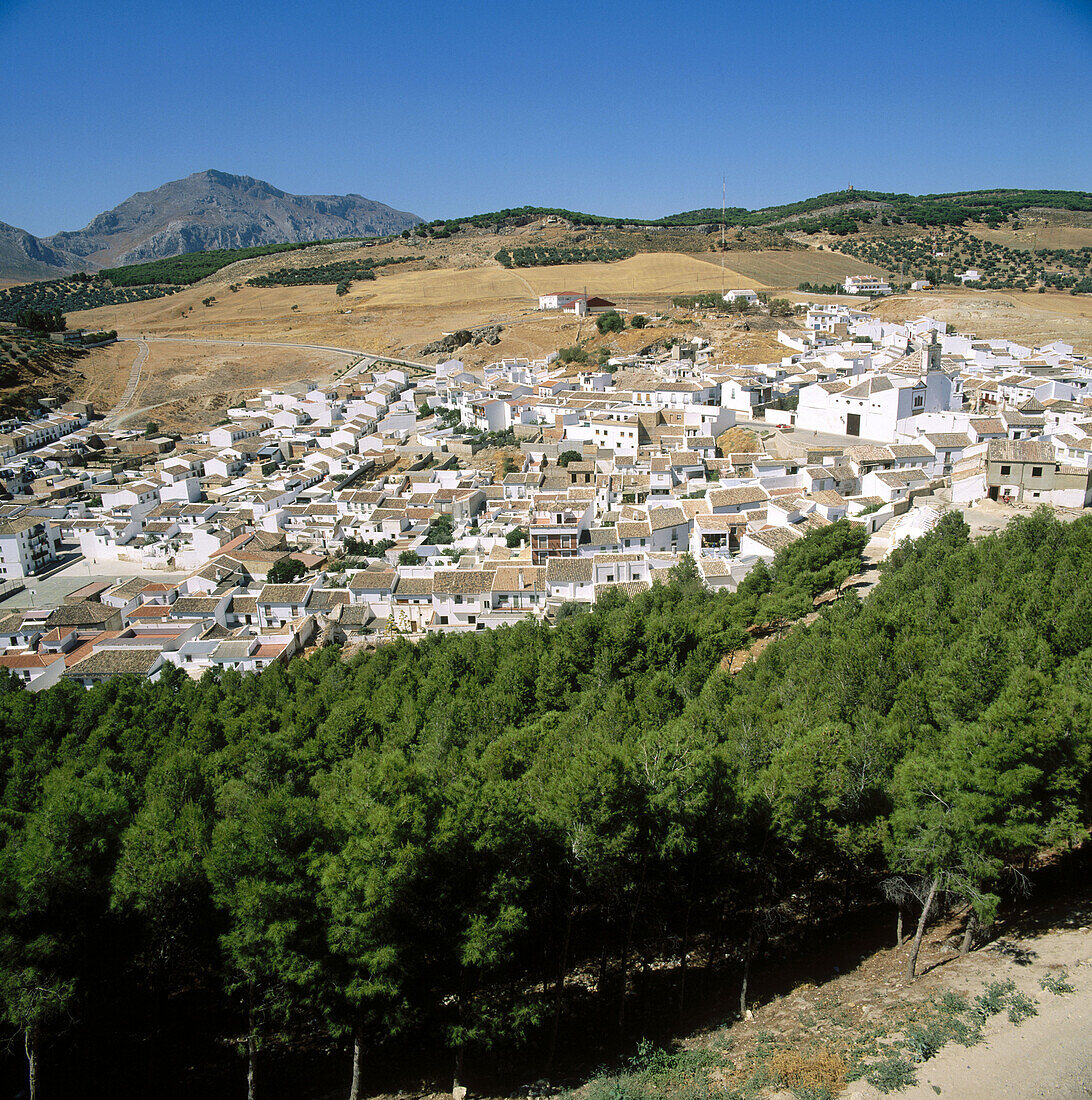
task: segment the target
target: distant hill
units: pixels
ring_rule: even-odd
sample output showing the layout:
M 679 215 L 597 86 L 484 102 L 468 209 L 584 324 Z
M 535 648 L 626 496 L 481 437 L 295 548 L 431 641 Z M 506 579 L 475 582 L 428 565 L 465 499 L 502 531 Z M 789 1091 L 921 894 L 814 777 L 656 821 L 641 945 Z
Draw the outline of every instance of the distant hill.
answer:
M 886 217 L 923 226 L 959 226 L 970 220 L 999 225 L 1017 212 L 1031 208 L 1092 212 L 1092 193 L 1083 192 L 1000 189 L 918 196 L 848 189 L 787 204 L 751 210 L 738 207 L 697 209 L 654 219 L 617 218 L 556 208 L 522 207 L 427 223 L 441 233 L 454 231 L 464 223 L 480 228 L 522 226 L 535 222 L 561 220 L 579 227 L 612 226 L 678 227 L 720 224 L 722 216 L 727 227 L 784 227 L 793 231 L 848 231 Z
M 0 233 L 0 276 L 28 278 L 54 277 L 78 270 L 94 271 L 101 268 L 156 260 L 194 252 L 350 237 L 374 237 L 398 233 L 422 222 L 418 216 L 357 195 L 292 195 L 255 178 L 208 170 L 132 196 L 113 209 L 97 216 L 83 229 L 40 239 L 6 225 Z
M 924 195 L 919 196 L 847 189 L 794 203 L 751 211 L 735 207 L 725 212 L 725 222 L 732 227 L 786 225 L 797 229 L 840 232 L 851 224 L 867 224 L 876 218 L 894 218 L 923 227 L 958 226 L 970 221 L 998 224 L 1022 210 L 1033 208 L 1073 211 L 1092 211 L 1092 194 L 1084 192 L 999 189 Z M 720 222 L 721 209 L 706 208 L 664 217 L 658 224 L 681 225 Z
M 0 277 L 15 279 L 50 279 L 75 270 L 82 263 L 78 257 L 49 246 L 42 240 L 22 229 L 0 222 Z

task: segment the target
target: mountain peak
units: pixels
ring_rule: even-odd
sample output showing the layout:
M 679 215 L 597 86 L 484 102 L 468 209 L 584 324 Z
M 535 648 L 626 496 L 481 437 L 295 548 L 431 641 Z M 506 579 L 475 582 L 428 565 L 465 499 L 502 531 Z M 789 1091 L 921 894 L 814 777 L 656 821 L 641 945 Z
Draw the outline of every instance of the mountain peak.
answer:
M 55 275 L 159 259 L 196 251 L 312 241 L 343 237 L 370 237 L 398 233 L 423 221 L 418 216 L 357 195 L 293 195 L 254 177 L 207 169 L 133 195 L 114 208 L 98 215 L 82 230 L 57 233 L 42 240 L 14 229 L 6 234 L 13 262 L 22 269 L 10 273 L 23 278 L 31 269 L 36 277 Z M 5 259 L 0 259 L 0 275 L 7 274 Z

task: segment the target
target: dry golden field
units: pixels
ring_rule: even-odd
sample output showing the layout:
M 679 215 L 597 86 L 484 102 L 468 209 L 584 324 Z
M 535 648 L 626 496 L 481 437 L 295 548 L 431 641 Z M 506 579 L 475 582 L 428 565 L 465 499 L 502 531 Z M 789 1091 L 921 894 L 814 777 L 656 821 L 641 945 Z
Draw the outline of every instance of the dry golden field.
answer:
M 124 416 L 126 422 L 138 426 L 149 420 L 182 430 L 194 430 L 214 424 L 224 416 L 226 409 L 263 387 L 275 388 L 289 387 L 305 379 L 321 380 L 329 377 L 331 371 L 349 361 L 346 357 L 307 349 L 237 347 L 223 347 L 151 342 L 136 393 Z M 128 351 L 130 367 L 137 347 L 136 343 L 126 342 L 120 346 Z
M 727 260 L 741 276 L 753 280 L 749 285 L 759 289 L 764 286 L 782 289 L 794 289 L 802 282 L 825 284 L 843 281 L 849 275 L 890 275 L 886 269 L 825 248 L 824 250 L 743 252 L 728 253 Z
M 1043 225 L 1031 224 L 1016 230 L 979 227 L 970 230 L 975 236 L 1007 247 L 1021 249 L 1078 249 L 1092 246 L 1092 226 L 1070 225 Z
M 958 331 L 972 333 L 982 338 L 1009 338 L 1028 344 L 1044 344 L 1058 338 L 1072 344 L 1077 352 L 1092 355 L 1092 297 L 1057 292 L 979 291 L 953 289 L 943 291 L 894 296 L 881 301 L 872 309 L 876 316 L 894 320 L 927 314 L 946 321 Z
M 631 313 L 669 312 L 672 295 L 744 287 L 790 295 L 800 281 L 830 283 L 852 273 L 879 272 L 877 268 L 827 249 L 708 252 L 644 252 L 620 262 L 505 269 L 492 257 L 499 248 L 531 243 L 594 247 L 597 237 L 568 230 L 540 230 L 513 235 L 484 233 L 431 241 L 398 239 L 375 246 L 323 246 L 241 262 L 168 298 L 68 315 L 70 327 L 117 328 L 122 334 L 323 344 L 416 359 L 424 345 L 449 332 L 496 323 L 503 327 L 498 345 L 466 346 L 457 354 L 472 370 L 503 357 L 542 357 L 579 339 L 606 344 L 612 352 L 632 352 L 670 334 L 711 336 L 725 357 L 742 362 L 765 362 L 781 356 L 775 333 L 716 325 L 680 326 L 671 319 L 645 330 L 600 339 L 591 320 L 536 309 L 539 293 L 572 288 L 609 298 Z M 344 359 L 319 353 L 299 354 L 275 349 L 154 344 L 132 409 L 157 408 L 161 420 L 193 425 L 262 385 L 285 385 L 308 376 L 327 377 Z M 875 306 L 877 315 L 894 318 L 932 312 L 960 329 L 1040 343 L 1059 337 L 1092 352 L 1092 300 L 1063 294 L 959 291 L 892 298 Z M 412 264 L 380 269 L 376 280 L 354 282 L 347 295 L 337 296 L 333 285 L 263 288 L 242 286 L 249 277 L 280 267 L 313 265 L 361 256 L 377 259 L 405 255 L 423 256 Z M 95 369 L 87 369 L 86 396 L 107 408 L 124 386 L 135 345 L 95 354 Z M 1092 232 L 1079 227 L 1052 227 L 1061 232 Z

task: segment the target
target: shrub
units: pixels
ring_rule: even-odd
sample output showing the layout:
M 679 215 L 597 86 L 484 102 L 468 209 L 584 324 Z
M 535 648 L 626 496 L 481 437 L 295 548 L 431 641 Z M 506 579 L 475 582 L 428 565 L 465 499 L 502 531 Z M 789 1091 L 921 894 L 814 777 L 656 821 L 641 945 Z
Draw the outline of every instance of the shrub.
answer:
M 881 1092 L 885 1094 L 917 1084 L 917 1077 L 913 1066 L 907 1059 L 893 1055 L 885 1058 L 873 1065 L 865 1078 Z
M 267 576 L 268 583 L 275 584 L 285 584 L 292 583 L 305 575 L 307 570 L 304 564 L 296 558 L 286 557 L 277 561 L 269 570 Z
M 769 1068 L 782 1085 L 794 1091 L 799 1096 L 803 1090 L 814 1096 L 837 1094 L 845 1084 L 848 1068 L 845 1058 L 835 1051 L 824 1047 L 812 1052 L 802 1052 L 791 1049 L 780 1050 L 770 1059 Z
M 976 1010 L 984 1019 L 997 1014 L 1006 1006 L 1004 1005 L 1011 994 L 1015 992 L 1015 982 L 1009 981 L 996 981 L 988 983 L 983 993 L 975 997 Z
M 1015 1025 L 1019 1025 L 1025 1020 L 1038 1014 L 1038 1008 L 1033 998 L 1024 993 L 1014 993 L 1010 998 L 1008 1013 L 1008 1020 Z
M 1040 980 L 1040 988 L 1055 995 L 1063 995 L 1075 993 L 1075 987 L 1068 980 L 1068 971 L 1062 967 L 1056 974 L 1048 974 Z
M 630 324 L 632 328 L 638 329 L 642 329 L 646 327 L 648 323 L 648 318 L 642 314 L 637 314 L 632 317 Z
M 66 321 L 62 314 L 57 309 L 49 310 L 41 310 L 29 307 L 21 310 L 16 314 L 14 319 L 16 325 L 33 333 L 44 335 L 50 333 L 64 331 L 66 327 Z
M 588 363 L 588 353 L 580 346 L 561 347 L 558 354 L 558 362 L 565 364 L 573 362 L 583 364 Z

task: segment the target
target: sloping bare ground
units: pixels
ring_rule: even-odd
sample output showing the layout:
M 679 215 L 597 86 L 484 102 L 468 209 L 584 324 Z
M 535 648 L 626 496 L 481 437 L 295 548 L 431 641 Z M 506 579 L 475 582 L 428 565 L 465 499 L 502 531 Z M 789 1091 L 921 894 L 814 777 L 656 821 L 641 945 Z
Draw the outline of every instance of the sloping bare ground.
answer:
M 759 318 L 733 321 L 682 316 L 647 329 L 598 340 L 592 320 L 536 310 L 538 293 L 571 288 L 607 297 L 632 314 L 668 311 L 673 295 L 741 286 L 776 287 L 790 298 L 798 281 L 830 281 L 869 266 L 827 250 L 733 251 L 723 255 L 690 251 L 645 252 L 623 261 L 506 270 L 492 258 L 494 251 L 532 239 L 565 247 L 596 243 L 570 231 L 549 229 L 513 237 L 493 234 L 429 242 L 399 240 L 356 251 L 363 256 L 423 255 L 424 261 L 381 269 L 377 280 L 355 282 L 346 295 L 338 296 L 331 285 L 255 289 L 241 285 L 254 274 L 279 266 L 328 262 L 355 254 L 344 249 L 312 250 L 242 262 L 168 298 L 71 314 L 69 324 L 139 334 L 327 344 L 414 359 L 424 345 L 447 333 L 495 323 L 503 326 L 499 344 L 462 347 L 457 355 L 472 369 L 505 357 L 540 358 L 592 334 L 591 348 L 604 344 L 612 353 L 629 352 L 668 335 L 711 337 L 726 360 L 747 363 L 778 361 L 787 350 L 776 342 L 777 322 Z M 1092 352 L 1092 297 L 1069 295 L 955 290 L 889 299 L 874 305 L 876 315 L 900 320 L 926 312 L 983 337 L 1006 336 L 1032 344 L 1062 338 L 1081 351 Z M 216 389 L 222 399 L 264 384 L 274 373 L 284 384 L 285 374 L 240 360 L 229 379 L 212 353 L 207 370 L 196 360 L 205 398 Z M 130 363 L 115 363 L 121 378 L 96 370 L 88 379 L 87 396 L 107 408 L 124 387 Z M 178 413 L 185 419 L 191 393 L 160 394 L 155 402 L 180 402 Z
M 918 1083 L 898 1094 L 906 1100 L 932 1100 L 937 1096 L 966 1100 L 991 1100 L 996 1097 L 1011 1100 L 1074 1100 L 1092 1095 L 1092 936 L 1087 925 L 1055 931 L 1011 945 L 1032 955 L 1027 965 L 1015 962 L 1012 955 L 994 948 L 960 961 L 958 974 L 951 975 L 951 985 L 973 988 L 978 983 L 1012 980 L 1020 991 L 1038 1000 L 1038 1015 L 1022 1023 L 1017 1031 L 1002 1013 L 990 1020 L 983 1045 L 968 1049 L 952 1043 L 917 1070 Z M 1041 979 L 1052 972 L 1056 976 L 1064 969 L 1075 992 L 1070 995 L 1054 995 L 1040 987 Z M 883 1094 L 866 1082 L 847 1089 L 850 1100 L 875 1100 Z
M 979 291 L 953 290 L 894 296 L 878 302 L 872 311 L 877 317 L 894 320 L 927 314 L 947 322 L 960 332 L 972 333 L 981 338 L 1010 338 L 1029 345 L 1044 344 L 1060 339 L 1072 344 L 1078 353 L 1092 354 L 1092 296 L 1053 292 Z
M 856 969 L 821 986 L 807 984 L 754 1010 L 750 1018 L 724 1029 L 693 1038 L 686 1047 L 722 1051 L 727 1064 L 720 1081 L 730 1087 L 741 1087 L 762 1063 L 811 1064 L 827 1071 L 826 1083 L 834 1095 L 842 1093 L 853 1100 L 877 1100 L 883 1093 L 865 1079 L 846 1083 L 844 1070 L 862 1044 L 896 1045 L 911 1024 L 923 1022 L 945 993 L 960 993 L 972 1001 L 991 983 L 1009 982 L 1033 1001 L 1038 1014 L 1017 1025 L 1002 1010 L 985 1022 L 982 1042 L 968 1047 L 950 1041 L 937 1055 L 914 1066 L 917 1083 L 897 1093 L 908 1100 L 925 1100 L 939 1095 L 964 1100 L 1068 1098 L 1092 1096 L 1092 927 L 1092 908 L 1087 897 L 1076 906 L 1051 907 L 1030 918 L 1008 921 L 991 944 L 961 957 L 956 949 L 962 928 L 961 915 L 933 926 L 926 934 L 916 983 L 904 980 L 908 944 L 864 957 Z M 757 1093 L 787 1100 L 795 1094 L 787 1090 L 778 1091 L 776 1073 L 771 1085 Z M 1075 992 L 1057 995 L 1042 985 L 1065 978 Z
M 139 385 L 124 415 L 129 426 L 151 419 L 166 429 L 190 430 L 213 425 L 233 403 L 256 393 L 261 387 L 288 386 L 306 378 L 325 379 L 332 369 L 347 362 L 344 356 L 304 349 L 249 347 L 217 347 L 194 344 L 152 344 L 142 370 Z M 91 401 L 105 411 L 119 399 L 139 346 L 133 341 L 125 341 L 93 352 L 83 365 L 84 380 L 74 387 L 76 396 Z

